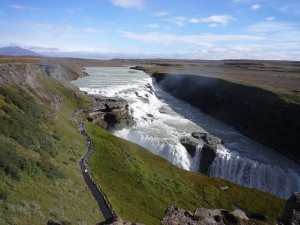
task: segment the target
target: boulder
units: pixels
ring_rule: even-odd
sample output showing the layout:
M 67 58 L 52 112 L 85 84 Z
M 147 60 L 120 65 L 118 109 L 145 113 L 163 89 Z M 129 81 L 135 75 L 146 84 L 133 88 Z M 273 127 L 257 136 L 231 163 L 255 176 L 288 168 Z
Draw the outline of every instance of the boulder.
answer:
M 201 208 L 197 208 L 195 213 L 194 216 L 195 220 L 199 222 L 198 224 L 214 225 L 218 224 L 219 225 L 225 225 L 223 215 L 225 210 L 215 209 L 209 209 Z
M 124 99 L 118 98 L 98 97 L 94 97 L 94 100 L 92 105 L 89 109 L 89 113 L 88 120 L 100 126 L 105 129 L 109 130 L 116 129 L 120 129 L 124 127 L 129 126 L 133 124 L 133 119 L 129 112 L 129 108 L 128 103 Z
M 294 192 L 292 196 L 290 197 L 286 203 L 284 212 L 283 217 L 283 221 L 285 225 L 300 225 L 300 192 Z
M 260 224 L 259 221 L 253 221 L 255 220 L 250 221 L 246 214 L 240 210 L 236 210 L 232 212 L 222 209 L 215 209 L 197 208 L 195 213 L 178 208 L 174 206 L 169 206 L 165 213 L 163 218 L 160 222 L 161 225 L 187 225 L 185 224 L 194 225 L 241 225 Z
M 184 137 L 180 139 L 180 143 L 184 146 L 189 154 L 193 157 L 195 156 L 195 154 L 198 144 L 195 142 L 191 140 L 187 137 Z
M 192 136 L 198 139 L 202 139 L 206 144 L 212 145 L 216 145 L 222 143 L 222 140 L 219 138 L 213 135 L 201 132 L 194 132 L 193 131 Z
M 207 134 L 202 132 L 193 132 L 191 135 L 195 138 L 200 139 L 204 138 Z
M 171 205 L 172 206 L 169 206 L 164 215 L 164 216 L 160 222 L 161 225 L 184 225 L 188 224 L 191 225 L 195 225 L 199 224 L 194 220 L 192 212 L 186 211 L 175 206 Z
M 200 158 L 200 165 L 199 172 L 204 173 L 202 174 L 208 175 L 209 168 L 211 164 L 216 156 L 216 147 L 215 145 L 211 145 L 205 144 L 202 148 L 202 150 Z

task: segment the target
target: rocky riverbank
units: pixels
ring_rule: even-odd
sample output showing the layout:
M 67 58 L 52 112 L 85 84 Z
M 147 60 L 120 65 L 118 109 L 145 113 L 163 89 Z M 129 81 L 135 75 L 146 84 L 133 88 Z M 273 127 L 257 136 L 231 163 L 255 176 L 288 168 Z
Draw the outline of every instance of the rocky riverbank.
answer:
M 274 93 L 258 88 L 230 82 L 221 79 L 204 77 L 191 75 L 176 75 L 160 73 L 155 73 L 152 75 L 162 89 L 170 93 L 175 97 L 182 99 L 199 108 L 206 113 L 237 128 L 241 133 L 254 139 L 277 150 L 281 153 L 286 155 L 298 163 L 300 163 L 300 153 L 298 150 L 300 147 L 300 143 L 298 140 L 300 133 L 300 106 L 296 104 L 286 102 Z

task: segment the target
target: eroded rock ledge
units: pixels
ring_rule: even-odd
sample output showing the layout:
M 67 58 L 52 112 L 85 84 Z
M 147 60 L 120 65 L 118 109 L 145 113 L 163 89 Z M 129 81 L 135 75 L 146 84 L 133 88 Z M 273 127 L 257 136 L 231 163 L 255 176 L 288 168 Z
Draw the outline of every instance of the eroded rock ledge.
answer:
M 197 208 L 195 213 L 178 208 L 174 206 L 169 206 L 165 213 L 163 218 L 160 223 L 162 225 L 183 225 L 187 224 L 192 225 L 228 225 L 226 224 L 235 225 L 241 225 L 256 224 L 260 223 L 251 223 L 251 220 L 247 217 L 245 213 L 240 210 L 235 210 L 231 212 L 223 209 L 213 209 Z
M 133 119 L 129 112 L 129 106 L 126 100 L 120 98 L 104 97 L 100 96 L 102 97 L 94 97 L 92 106 L 89 109 L 89 113 L 88 120 L 93 123 L 98 125 L 107 130 L 120 129 L 133 124 Z

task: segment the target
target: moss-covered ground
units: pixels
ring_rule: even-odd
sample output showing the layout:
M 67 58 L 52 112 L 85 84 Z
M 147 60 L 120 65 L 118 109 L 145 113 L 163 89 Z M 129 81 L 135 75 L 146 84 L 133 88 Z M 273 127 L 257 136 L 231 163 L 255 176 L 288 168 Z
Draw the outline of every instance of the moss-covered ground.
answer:
M 158 224 L 168 206 L 173 204 L 184 209 L 194 211 L 197 207 L 214 208 L 221 208 L 232 210 L 236 207 L 243 209 L 250 215 L 264 215 L 267 219 L 266 223 L 275 224 L 275 220 L 281 216 L 284 205 L 284 201 L 268 194 L 256 190 L 244 188 L 224 180 L 207 177 L 198 173 L 194 173 L 182 170 L 169 163 L 169 162 L 137 145 L 116 137 L 94 125 L 88 124 L 88 132 L 92 138 L 95 150 L 89 161 L 90 170 L 93 177 L 106 194 L 114 209 L 118 215 L 125 219 L 133 222 L 138 221 L 149 225 Z M 230 187 L 228 190 L 224 191 L 219 188 L 226 185 Z

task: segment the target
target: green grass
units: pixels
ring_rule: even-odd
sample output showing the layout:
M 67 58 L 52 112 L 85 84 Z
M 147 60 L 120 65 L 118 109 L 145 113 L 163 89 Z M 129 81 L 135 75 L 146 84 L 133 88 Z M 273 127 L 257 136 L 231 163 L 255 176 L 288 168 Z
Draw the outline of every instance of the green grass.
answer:
M 182 170 L 174 166 L 167 161 L 153 154 L 141 147 L 137 145 L 116 137 L 94 125 L 88 124 L 88 132 L 93 140 L 95 150 L 88 163 L 93 177 L 106 194 L 114 209 L 120 216 L 126 220 L 134 222 L 138 221 L 149 225 L 158 224 L 168 206 L 173 204 L 184 209 L 194 211 L 197 207 L 214 208 L 221 208 L 233 210 L 233 205 L 241 208 L 250 214 L 255 214 L 264 215 L 270 224 L 274 224 L 276 219 L 281 217 L 284 205 L 284 201 L 268 194 L 255 190 L 244 188 L 221 179 L 209 178 L 198 173 L 194 173 Z M 225 184 L 231 187 L 229 190 L 223 191 L 219 188 Z
M 104 220 L 95 201 L 91 195 L 84 181 L 77 163 L 81 156 L 86 150 L 86 142 L 78 130 L 77 125 L 71 118 L 73 112 L 79 108 L 85 108 L 90 104 L 89 99 L 78 91 L 69 89 L 54 79 L 39 74 L 34 86 L 26 85 L 22 86 L 1 84 L 0 91 L 0 177 L 0 224 L 47 224 L 48 220 L 52 219 L 64 224 L 95 224 Z

